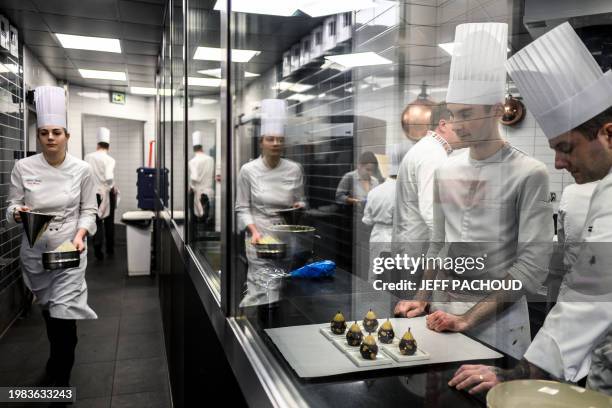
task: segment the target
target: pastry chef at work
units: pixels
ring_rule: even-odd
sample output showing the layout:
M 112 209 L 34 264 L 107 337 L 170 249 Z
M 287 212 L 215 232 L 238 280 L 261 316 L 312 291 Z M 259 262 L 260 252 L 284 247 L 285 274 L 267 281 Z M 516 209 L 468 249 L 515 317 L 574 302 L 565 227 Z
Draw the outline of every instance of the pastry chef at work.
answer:
M 570 271 L 564 278 L 557 301 L 523 358 L 514 369 L 506 370 L 480 365 L 463 365 L 448 385 L 474 393 L 487 390 L 502 381 L 526 378 L 551 378 L 565 381 L 576 382 L 587 376 L 586 387 L 612 395 L 612 146 L 612 69 L 604 73 L 568 22 L 564 23 L 539 38 L 514 55 L 508 62 L 507 67 L 525 102 L 526 106 L 534 115 L 555 154 L 555 168 L 568 170 L 578 184 L 600 180 L 592 195 L 582 234 L 582 246 Z M 558 52 L 550 53 L 555 48 Z
M 452 156 L 435 171 L 432 240 L 427 256 L 433 258 L 471 258 L 486 257 L 484 270 L 427 270 L 423 279 L 453 280 L 460 283 L 467 283 L 471 280 L 521 281 L 522 291 L 449 290 L 417 293 L 417 300 L 400 301 L 394 310 L 397 315 L 412 317 L 424 313 L 428 305 L 433 312 L 427 316 L 427 328 L 436 331 L 465 332 L 515 358 L 521 358 L 531 342 L 529 316 L 525 292 L 535 293 L 546 278 L 553 240 L 552 208 L 549 202 L 549 179 L 546 166 L 510 145 L 499 133 L 499 119 L 502 115 L 506 76 L 507 23 L 470 23 L 457 26 L 455 38 L 456 50 L 453 54 L 446 101 L 453 116 L 453 127 L 463 151 Z
M 87 305 L 87 286 L 85 280 L 87 261 L 86 237 L 96 233 L 96 187 L 89 164 L 67 153 L 67 144 L 70 136 L 66 129 L 65 93 L 63 88 L 44 86 L 35 89 L 35 100 L 37 111 L 37 136 L 42 148 L 42 153 L 17 161 L 11 175 L 11 183 L 6 216 L 9 223 L 20 223 L 21 219 L 18 211 L 33 211 L 56 216 L 31 249 L 24 233 L 22 241 L 20 255 L 25 284 L 32 291 L 43 310 L 51 352 L 46 368 L 47 385 L 68 386 L 77 341 L 76 320 L 97 318 L 96 313 Z M 71 242 L 80 253 L 80 267 L 45 271 L 42 264 L 42 252 L 53 251 L 66 241 Z
M 248 262 L 246 293 L 240 304 L 241 307 L 273 303 L 279 300 L 279 280 L 271 278 L 270 274 L 274 267 L 267 259 L 258 259 L 254 245 L 267 234 L 267 228 L 275 224 L 284 224 L 282 217 L 278 214 L 278 210 L 302 207 L 306 206 L 304 191 L 303 172 L 300 165 L 290 160 L 282 158 L 287 110 L 287 101 L 278 99 L 264 99 L 261 105 L 261 136 L 259 142 L 262 156 L 243 165 L 238 176 L 235 208 L 240 229 L 246 228 L 246 240 L 245 245 Z

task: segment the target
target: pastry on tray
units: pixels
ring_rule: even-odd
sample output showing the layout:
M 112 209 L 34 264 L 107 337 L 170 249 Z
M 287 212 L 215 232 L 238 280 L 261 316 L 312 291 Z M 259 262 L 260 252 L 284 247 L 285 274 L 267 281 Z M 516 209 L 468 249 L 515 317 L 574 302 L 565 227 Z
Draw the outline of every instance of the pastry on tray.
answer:
M 392 325 L 388 318 L 381 326 L 378 331 L 378 338 L 380 342 L 386 344 L 390 344 L 392 343 L 395 336 L 394 330 Z
M 378 347 L 376 343 L 375 338 L 371 335 L 367 335 L 360 346 L 360 353 L 363 358 L 369 360 L 375 360 L 378 352 Z
M 368 313 L 365 316 L 363 320 L 363 326 L 365 330 L 369 333 L 375 332 L 378 326 L 378 322 L 376 314 L 370 309 Z
M 362 331 L 356 321 L 350 328 L 347 333 L 346 336 L 347 343 L 351 346 L 356 347 L 360 345 L 362 341 L 363 337 Z
M 401 339 L 399 343 L 399 350 L 402 355 L 414 355 L 417 350 L 417 343 L 409 328 L 405 333 Z
M 343 335 L 346 330 L 347 327 L 345 318 L 343 314 L 339 311 L 335 314 L 335 315 L 331 321 L 330 328 L 333 333 L 339 335 Z

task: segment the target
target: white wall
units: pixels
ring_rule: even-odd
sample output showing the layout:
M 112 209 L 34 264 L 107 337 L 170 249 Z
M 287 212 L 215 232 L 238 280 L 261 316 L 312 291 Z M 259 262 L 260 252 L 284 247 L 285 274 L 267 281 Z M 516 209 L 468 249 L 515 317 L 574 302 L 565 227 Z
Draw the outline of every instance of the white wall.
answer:
M 25 45 L 23 49 L 24 80 L 26 89 L 31 90 L 39 86 L 48 85 L 53 86 L 57 86 L 57 80 L 39 61 Z
M 84 145 L 86 152 L 94 151 L 97 143 L 96 132 L 99 127 L 106 127 L 111 131 L 110 144 L 110 154 L 116 161 L 114 177 L 115 183 L 120 192 L 120 201 L 115 214 L 115 223 L 120 223 L 123 212 L 137 210 L 137 176 L 136 169 L 144 164 L 142 147 L 143 139 L 144 122 L 140 121 L 114 118 L 92 115 L 83 115 Z
M 83 115 L 97 115 L 111 118 L 135 120 L 144 122 L 145 152 L 145 160 L 147 160 L 148 150 L 148 144 L 150 140 L 156 140 L 155 129 L 155 110 L 154 98 L 126 94 L 126 104 L 122 105 L 110 103 L 109 91 L 101 91 L 94 89 L 70 85 L 68 89 L 68 129 L 72 135 L 69 144 L 69 153 L 79 158 L 83 158 Z

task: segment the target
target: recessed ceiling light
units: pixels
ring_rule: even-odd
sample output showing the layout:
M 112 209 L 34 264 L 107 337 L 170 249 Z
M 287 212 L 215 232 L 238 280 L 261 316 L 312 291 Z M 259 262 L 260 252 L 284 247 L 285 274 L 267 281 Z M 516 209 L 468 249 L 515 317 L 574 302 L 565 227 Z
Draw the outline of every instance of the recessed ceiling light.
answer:
M 218 100 L 214 99 L 200 98 L 194 98 L 194 100 L 193 100 L 195 104 L 208 105 L 214 104 L 218 103 Z
M 97 37 L 73 35 L 56 33 L 55 34 L 63 48 L 98 51 L 118 53 L 121 53 L 121 48 L 119 39 Z
M 364 52 L 362 53 L 355 53 L 349 54 L 335 55 L 324 57 L 328 60 L 332 62 L 343 66 L 348 68 L 379 65 L 390 64 L 393 62 L 381 56 L 374 52 Z
M 104 71 L 100 70 L 78 69 L 79 72 L 83 78 L 96 79 L 114 80 L 119 81 L 125 81 L 127 80 L 125 72 L 119 71 Z
M 287 97 L 286 99 L 289 100 L 296 100 L 300 102 L 305 102 L 314 99 L 315 97 L 314 95 L 302 94 L 296 93 L 298 94 L 293 94 Z
M 88 98 L 93 99 L 106 99 L 109 97 L 108 93 L 96 92 L 77 92 L 77 95 Z
M 226 54 L 225 51 L 219 48 L 207 47 L 197 47 L 193 59 L 197 60 L 220 61 L 225 61 Z M 252 58 L 260 53 L 260 51 L 253 50 L 233 49 L 231 51 L 232 62 L 249 62 Z
M 290 91 L 298 93 L 305 92 L 309 90 L 314 87 L 311 85 L 303 84 L 281 81 L 274 87 L 272 88 L 274 89 L 282 91 Z
M 213 78 L 190 77 L 188 77 L 188 85 L 191 86 L 215 87 L 220 87 L 221 83 L 221 79 Z
M 152 96 L 157 94 L 157 90 L 156 88 L 148 87 L 130 87 L 130 93 L 140 95 L 152 95 Z M 173 90 L 169 89 L 163 89 L 165 90 L 161 90 L 160 94 L 163 96 L 169 96 L 174 94 L 175 92 Z
M 198 73 L 205 75 L 212 76 L 217 78 L 221 78 L 221 68 L 217 68 L 215 69 L 199 70 Z M 244 75 L 246 78 L 253 77 L 257 77 L 261 75 L 259 74 L 253 73 L 246 71 L 245 71 Z

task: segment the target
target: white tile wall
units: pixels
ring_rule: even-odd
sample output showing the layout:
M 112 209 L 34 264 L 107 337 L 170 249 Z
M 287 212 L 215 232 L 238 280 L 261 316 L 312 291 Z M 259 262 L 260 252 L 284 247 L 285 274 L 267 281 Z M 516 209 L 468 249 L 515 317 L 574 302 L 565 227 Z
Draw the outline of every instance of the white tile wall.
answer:
M 115 223 L 119 223 L 123 212 L 137 210 L 137 176 L 136 169 L 143 165 L 144 122 L 139 121 L 92 115 L 83 115 L 82 123 L 83 127 L 83 142 L 86 153 L 94 151 L 96 147 L 96 132 L 98 127 L 107 127 L 111 133 L 110 150 L 109 154 L 116 160 L 115 177 L 115 182 L 121 193 L 120 201 L 115 214 Z

